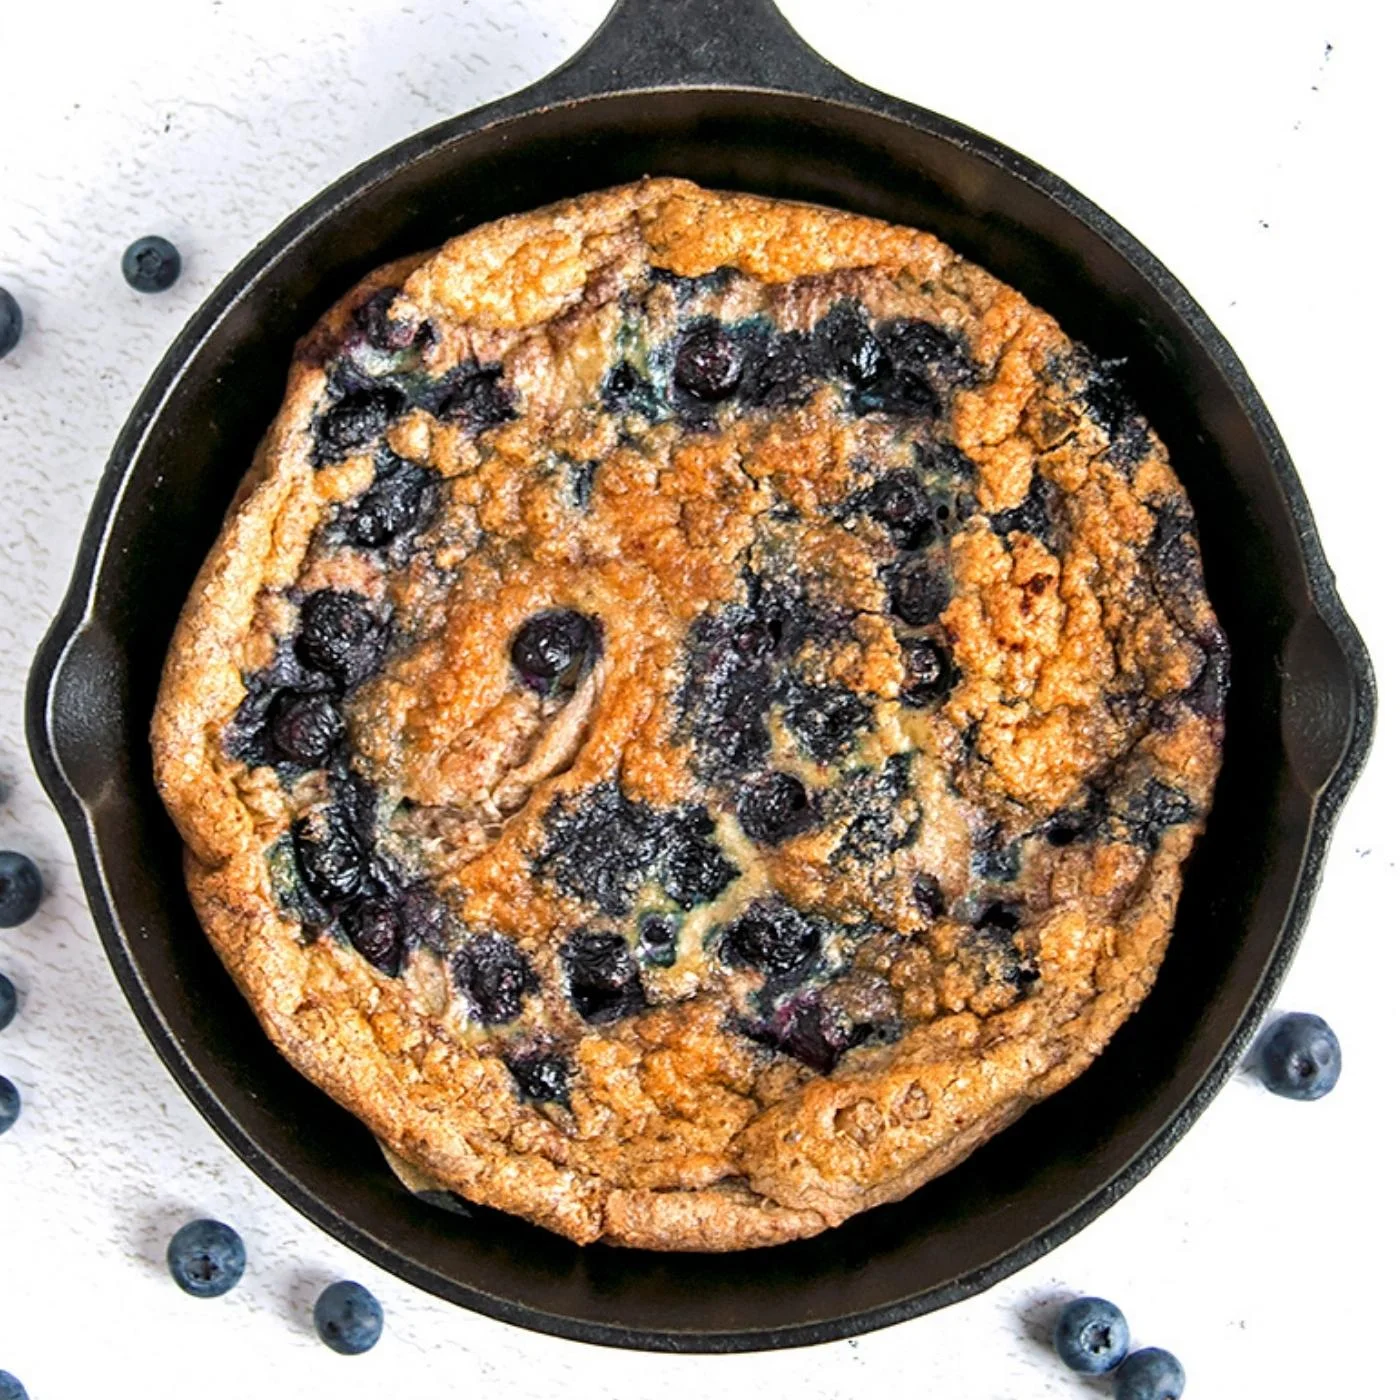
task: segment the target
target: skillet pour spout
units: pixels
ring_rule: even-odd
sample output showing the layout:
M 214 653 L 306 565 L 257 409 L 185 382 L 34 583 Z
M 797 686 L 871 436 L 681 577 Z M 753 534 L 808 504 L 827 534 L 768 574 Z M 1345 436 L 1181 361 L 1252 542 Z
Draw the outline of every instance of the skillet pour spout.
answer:
M 169 349 L 117 439 L 82 539 L 71 586 L 30 674 L 27 718 L 32 757 L 71 837 L 98 931 L 122 988 L 161 1058 L 214 1128 L 262 1179 L 338 1239 L 414 1284 L 499 1319 L 578 1340 L 667 1351 L 738 1351 L 831 1341 L 948 1305 L 1001 1279 L 1069 1237 L 1145 1176 L 1203 1111 L 1248 1044 L 1299 942 L 1338 809 L 1359 773 L 1374 727 L 1375 687 L 1365 649 L 1338 597 L 1301 484 L 1273 422 L 1235 354 L 1180 283 L 1122 227 L 1052 174 L 963 125 L 861 86 L 811 51 L 768 0 L 620 0 L 582 52 L 531 88 L 418 134 L 354 170 L 288 219 L 232 271 Z M 814 1239 L 741 1256 L 658 1255 L 597 1245 L 583 1249 L 490 1209 L 452 1216 L 419 1202 L 393 1180 L 367 1131 L 290 1069 L 266 1039 L 200 930 L 183 888 L 180 842 L 154 790 L 147 731 L 162 662 L 183 599 L 265 426 L 276 413 L 295 340 L 366 271 L 489 219 L 648 174 L 813 201 L 928 229 L 1036 302 L 1100 355 L 1125 359 L 1125 385 L 1164 440 L 1197 511 L 1208 588 L 1235 654 L 1223 769 L 1210 822 L 1189 867 L 1172 945 L 1153 993 L 1088 1072 L 927 1188 Z

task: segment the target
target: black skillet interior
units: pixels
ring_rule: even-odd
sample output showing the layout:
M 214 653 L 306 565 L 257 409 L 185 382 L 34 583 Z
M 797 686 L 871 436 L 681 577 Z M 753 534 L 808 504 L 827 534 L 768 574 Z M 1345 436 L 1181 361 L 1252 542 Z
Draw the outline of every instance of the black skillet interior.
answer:
M 121 983 L 161 1056 L 211 1123 L 267 1182 L 346 1243 L 418 1285 L 494 1316 L 577 1339 L 669 1350 L 736 1350 L 808 1343 L 862 1331 L 957 1300 L 1032 1260 L 1091 1219 L 1157 1162 L 1218 1089 L 1267 1004 L 1300 933 L 1333 817 L 1365 754 L 1375 700 L 1365 651 L 1337 599 L 1292 464 L 1239 363 L 1185 292 L 1122 229 L 1051 176 L 963 127 L 860 87 L 807 50 L 766 0 L 622 0 L 582 56 L 529 91 L 420 135 L 351 174 L 278 230 L 233 273 L 169 352 L 118 442 L 84 539 L 72 591 L 37 660 L 30 691 L 30 739 L 40 772 L 73 837 L 97 923 Z M 1127 357 L 1126 381 L 1163 437 L 1198 510 L 1209 584 L 1235 653 L 1226 762 L 1210 827 L 1190 868 L 1176 936 L 1156 991 L 1089 1072 L 937 1183 L 812 1241 L 739 1256 L 673 1256 L 572 1245 L 489 1209 L 458 1219 L 417 1202 L 392 1180 L 367 1133 L 279 1059 L 213 955 L 183 894 L 179 844 L 151 783 L 146 730 L 163 655 L 181 602 L 263 428 L 277 410 L 294 340 L 365 271 L 401 253 L 432 246 L 480 221 L 649 173 L 684 175 L 710 185 L 813 200 L 927 228 L 1037 301 L 1100 354 Z

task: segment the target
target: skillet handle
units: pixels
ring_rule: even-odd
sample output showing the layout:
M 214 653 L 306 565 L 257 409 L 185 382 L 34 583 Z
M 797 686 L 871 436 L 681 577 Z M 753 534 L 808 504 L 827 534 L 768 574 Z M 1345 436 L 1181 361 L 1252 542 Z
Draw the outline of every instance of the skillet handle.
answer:
M 568 100 L 634 90 L 696 86 L 713 86 L 788 91 L 835 99 L 854 97 L 867 90 L 816 53 L 795 31 L 772 0 L 618 0 L 582 50 L 529 91 L 531 99 Z

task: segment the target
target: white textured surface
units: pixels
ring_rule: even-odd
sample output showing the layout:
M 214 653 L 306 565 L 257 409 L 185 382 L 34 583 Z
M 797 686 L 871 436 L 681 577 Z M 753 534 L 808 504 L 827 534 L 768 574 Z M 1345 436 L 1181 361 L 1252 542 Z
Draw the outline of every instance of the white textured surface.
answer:
M 33 923 L 0 936 L 0 965 L 21 988 L 21 1017 L 0 1036 L 0 1069 L 23 1088 L 26 1113 L 0 1144 L 0 1365 L 23 1377 L 35 1400 L 117 1395 L 398 1397 L 420 1392 L 697 1399 L 719 1389 L 813 1400 L 868 1394 L 986 1400 L 1108 1393 L 1063 1374 L 1034 1340 L 1049 1299 L 1066 1291 L 1098 1291 L 1121 1302 L 1142 1341 L 1170 1346 L 1184 1359 L 1193 1397 L 1381 1394 L 1394 1370 L 1367 1346 L 1390 1347 L 1397 1220 L 1388 1124 L 1395 1105 L 1394 1005 L 1400 841 L 1390 791 L 1400 779 L 1396 729 L 1387 725 L 1340 827 L 1308 940 L 1282 1000 L 1327 1015 L 1344 1040 L 1347 1071 L 1335 1095 L 1316 1106 L 1290 1105 L 1236 1080 L 1149 1181 L 1057 1253 L 972 1302 L 876 1335 L 795 1354 L 706 1359 L 617 1354 L 534 1336 L 447 1306 L 380 1273 L 301 1220 L 234 1160 L 167 1078 L 127 1010 L 97 944 L 64 838 L 27 765 L 20 716 L 25 669 L 66 582 L 79 530 L 111 440 L 164 346 L 245 249 L 330 179 L 399 137 L 538 77 L 586 37 L 607 0 L 145 0 L 139 5 L 3 0 L 0 21 L 0 281 L 20 298 L 29 322 L 22 348 L 0 366 L 0 775 L 12 793 L 0 812 L 0 844 L 32 851 L 52 890 Z M 1393 7 L 1370 3 L 1137 5 L 786 0 L 784 10 L 817 47 L 861 78 L 985 129 L 1059 172 L 1132 228 L 1189 285 L 1247 362 L 1299 463 L 1347 602 L 1374 652 L 1383 693 L 1400 683 L 1395 604 L 1395 281 L 1388 138 L 1395 133 Z M 243 1286 L 218 1303 L 188 1301 L 163 1275 L 167 1234 L 195 1212 L 226 1217 L 246 1234 L 252 1264 Z M 319 1347 L 308 1321 L 319 1284 L 347 1273 L 371 1285 L 387 1308 L 386 1340 L 367 1358 L 343 1361 Z M 164 297 L 140 298 L 122 284 L 117 263 L 127 241 L 152 230 L 172 237 L 187 258 L 184 278 Z

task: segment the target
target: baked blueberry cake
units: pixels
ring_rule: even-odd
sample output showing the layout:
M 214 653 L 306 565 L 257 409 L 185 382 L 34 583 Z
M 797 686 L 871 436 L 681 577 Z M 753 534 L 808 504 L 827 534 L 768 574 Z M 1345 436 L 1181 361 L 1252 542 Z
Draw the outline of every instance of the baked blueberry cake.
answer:
M 1185 859 L 1202 826 L 1220 761 L 1228 650 L 1206 597 L 1192 511 L 1159 441 L 1104 362 L 1069 340 L 1049 316 L 927 234 L 832 210 L 651 180 L 497 222 L 371 275 L 299 345 L 286 399 L 188 600 L 169 654 L 152 732 L 159 787 L 187 845 L 188 884 L 202 922 L 271 1038 L 300 1070 L 360 1117 L 420 1185 L 518 1214 L 571 1238 L 663 1249 L 731 1250 L 811 1235 L 925 1183 L 1084 1069 L 1148 992 L 1169 939 Z

